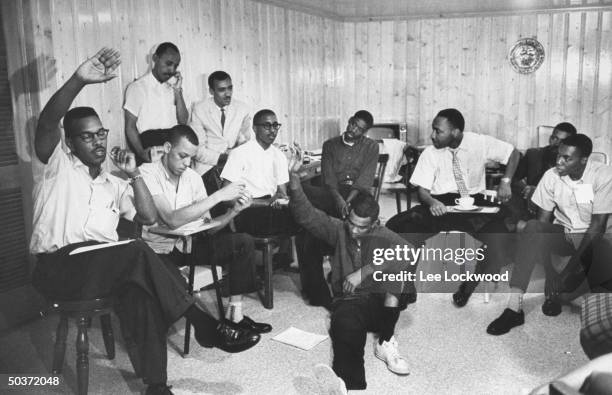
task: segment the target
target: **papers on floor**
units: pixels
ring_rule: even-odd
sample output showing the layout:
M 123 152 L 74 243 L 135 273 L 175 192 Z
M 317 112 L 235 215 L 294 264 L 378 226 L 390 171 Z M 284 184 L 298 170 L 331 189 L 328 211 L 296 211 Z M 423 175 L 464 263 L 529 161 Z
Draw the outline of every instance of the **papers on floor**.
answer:
M 326 335 L 321 335 L 301 330 L 294 327 L 289 327 L 288 329 L 275 336 L 272 340 L 273 340 L 299 348 L 307 351 L 310 350 L 320 343 L 329 337 Z
M 129 243 L 134 240 L 131 239 L 127 239 L 129 240 L 125 240 L 114 242 L 105 243 L 99 244 L 95 244 L 90 246 L 86 246 L 78 248 L 70 252 L 69 255 L 73 255 L 82 253 L 95 250 L 116 246 Z

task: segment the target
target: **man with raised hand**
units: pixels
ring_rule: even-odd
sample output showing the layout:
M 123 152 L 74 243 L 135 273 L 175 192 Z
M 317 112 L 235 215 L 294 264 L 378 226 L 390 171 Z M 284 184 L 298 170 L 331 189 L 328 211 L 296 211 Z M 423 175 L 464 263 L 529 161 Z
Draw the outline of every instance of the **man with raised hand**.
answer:
M 33 285 L 48 298 L 56 300 L 91 300 L 101 297 L 113 297 L 124 337 L 132 340 L 136 346 L 130 356 L 147 386 L 146 395 L 172 394 L 167 384 L 167 361 L 166 338 L 169 327 L 182 316 L 188 317 L 194 325 L 196 341 L 204 347 L 219 346 L 232 351 L 244 350 L 254 345 L 260 339 L 244 331 L 226 331 L 221 323 L 198 308 L 188 293 L 177 269 L 163 263 L 143 241 L 137 240 L 128 243 L 75 254 L 69 254 L 81 246 L 118 241 L 116 229 L 120 216 L 145 224 L 152 224 L 157 216 L 155 205 L 136 165 L 134 154 L 117 148 L 111 154 L 113 161 L 130 179 L 129 183 L 108 173 L 101 167 L 107 156 L 107 138 L 109 130 L 104 128 L 95 110 L 89 107 L 78 107 L 68 110 L 76 96 L 86 85 L 107 82 L 116 76 L 112 73 L 120 64 L 119 51 L 103 48 L 77 68 L 75 72 L 51 98 L 40 114 L 35 137 L 35 183 L 33 191 L 33 232 L 29 249 L 38 259 L 33 275 Z M 67 149 L 62 146 L 59 123 L 62 117 Z
M 331 307 L 330 333 L 333 350 L 333 360 L 332 369 L 325 365 L 316 365 L 315 373 L 324 393 L 350 390 L 365 389 L 367 385 L 364 364 L 364 349 L 368 331 L 378 334 L 374 349 L 375 356 L 385 362 L 389 370 L 399 375 L 409 374 L 408 362 L 400 354 L 394 332 L 401 311 L 414 301 L 415 290 L 413 283 L 400 278 L 396 280 L 384 279 L 383 274 L 401 275 L 410 272 L 414 274 L 415 266 L 395 255 L 383 262 L 375 261 L 377 252 L 403 248 L 407 245 L 403 238 L 378 223 L 379 207 L 372 195 L 361 190 L 354 199 L 347 217 L 343 220 L 331 216 L 313 206 L 303 192 L 299 175 L 302 159 L 299 149 L 290 161 L 290 208 L 296 222 L 317 237 L 330 245 L 335 250 L 331 258 L 331 284 L 335 300 Z

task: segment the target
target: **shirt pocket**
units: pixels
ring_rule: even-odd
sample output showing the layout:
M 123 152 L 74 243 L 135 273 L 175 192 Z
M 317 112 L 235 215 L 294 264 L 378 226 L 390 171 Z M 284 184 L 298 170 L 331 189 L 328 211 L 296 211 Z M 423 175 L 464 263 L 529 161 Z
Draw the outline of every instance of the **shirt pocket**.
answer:
M 592 215 L 593 207 L 593 206 L 592 202 L 588 202 L 586 203 L 577 203 L 578 214 L 579 214 L 580 219 L 586 223 L 590 223 Z
M 114 207 L 109 207 L 91 206 L 89 212 L 89 213 L 85 227 L 85 233 L 96 240 L 101 241 L 112 240 L 116 240 L 116 229 L 119 222 L 120 215 L 118 208 Z

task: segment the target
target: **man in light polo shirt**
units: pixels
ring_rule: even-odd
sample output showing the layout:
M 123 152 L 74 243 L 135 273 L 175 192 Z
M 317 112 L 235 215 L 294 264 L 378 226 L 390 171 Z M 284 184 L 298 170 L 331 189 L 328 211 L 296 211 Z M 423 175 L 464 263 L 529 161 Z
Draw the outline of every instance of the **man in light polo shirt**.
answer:
M 220 225 L 203 238 L 195 238 L 193 243 L 198 263 L 224 265 L 228 266 L 230 299 L 225 318 L 228 326 L 240 328 L 256 333 L 268 333 L 273 328 L 268 324 L 255 322 L 242 313 L 242 294 L 256 291 L 254 276 L 254 246 L 252 238 L 248 234 L 230 233 L 225 226 L 237 215 L 250 204 L 251 200 L 246 194 L 241 183 L 233 183 L 208 196 L 201 178 L 194 170 L 189 167 L 198 147 L 198 138 L 190 126 L 178 125 L 168 131 L 168 140 L 163 145 L 164 153 L 160 161 L 144 164 L 139 168 L 150 191 L 157 210 L 157 221 L 173 229 L 203 218 L 210 221 L 210 209 L 219 203 L 235 201 L 231 209 L 215 219 Z M 144 227 L 142 237 L 163 260 L 177 266 L 186 266 L 188 257 L 184 250 L 182 238 L 172 238 L 154 234 Z
M 394 216 L 385 225 L 395 232 L 401 234 L 414 245 L 419 247 L 431 236 L 441 231 L 457 230 L 469 233 L 488 246 L 484 259 L 477 264 L 476 273 L 488 272 L 492 273 L 498 270 L 504 260 L 500 247 L 504 242 L 504 237 L 498 235 L 508 232 L 503 220 L 504 212 L 503 208 L 497 215 L 465 212 L 449 212 L 448 206 L 454 206 L 456 198 L 465 197 L 473 197 L 475 206 L 489 206 L 493 204 L 484 198 L 485 185 L 485 168 L 487 161 L 494 161 L 507 165 L 498 192 L 498 199 L 503 203 L 509 201 L 511 194 L 510 182 L 520 159 L 520 153 L 510 144 L 489 136 L 470 132 L 464 132 L 465 121 L 461 113 L 455 109 L 446 109 L 439 112 L 433 121 L 431 138 L 433 145 L 426 148 L 420 156 L 412 176 L 409 182 L 418 187 L 418 194 L 422 204 Z M 478 283 L 475 281 L 463 282 L 452 298 L 456 306 L 461 307 L 465 305 Z M 488 256 L 493 252 L 498 252 L 495 257 Z
M 572 292 L 586 277 L 592 289 L 612 291 L 611 248 L 611 238 L 606 232 L 607 223 L 612 210 L 612 167 L 604 164 L 588 160 L 593 148 L 591 139 L 581 133 L 565 138 L 559 147 L 556 167 L 548 170 L 544 175 L 535 190 L 531 199 L 538 208 L 537 219 L 528 221 L 524 230 L 520 233 L 516 262 L 510 281 L 510 295 L 507 306 L 503 313 L 487 327 L 487 333 L 494 335 L 501 335 L 524 323 L 524 313 L 522 309 L 522 300 L 535 265 L 541 263 L 547 266 L 551 265 L 550 258 L 551 253 L 564 256 L 572 255 L 568 264 L 561 274 L 565 292 Z M 547 299 L 541 309 L 547 315 L 554 316 L 561 313 L 561 305 L 557 299 Z
M 208 78 L 209 93 L 213 96 L 193 105 L 189 124 L 198 135 L 200 145 L 194 161 L 194 168 L 203 178 L 208 194 L 216 191 L 220 182 L 219 175 L 223 168 L 231 150 L 238 146 L 243 144 L 251 139 L 251 122 L 250 109 L 245 103 L 233 98 L 233 84 L 230 75 L 224 71 L 218 70 L 210 74 Z
M 292 234 L 295 230 L 295 223 L 287 207 L 288 199 L 286 185 L 289 180 L 287 158 L 278 148 L 272 145 L 281 127 L 274 112 L 267 108 L 256 113 L 253 119 L 253 129 L 255 133 L 255 138 L 231 151 L 221 176 L 224 180 L 225 185 L 231 182 L 244 182 L 247 191 L 253 198 L 264 200 L 270 203 L 262 206 L 257 205 L 244 210 L 235 220 L 236 230 L 258 236 L 267 236 L 277 234 Z
M 188 112 L 182 92 L 182 75 L 177 69 L 181 60 L 179 49 L 173 43 L 165 42 L 158 46 L 152 58 L 153 64 L 151 71 L 127 86 L 125 95 L 124 112 L 126 138 L 139 161 L 151 162 L 151 147 L 163 145 L 166 137 L 159 129 L 166 129 L 178 124 L 186 125 L 188 121 Z

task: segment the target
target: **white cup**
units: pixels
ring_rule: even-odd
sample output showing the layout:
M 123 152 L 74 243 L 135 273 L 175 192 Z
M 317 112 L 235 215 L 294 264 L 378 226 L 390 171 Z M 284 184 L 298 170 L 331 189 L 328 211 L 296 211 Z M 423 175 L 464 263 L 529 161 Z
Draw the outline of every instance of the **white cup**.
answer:
M 467 196 L 465 197 L 463 197 L 455 199 L 455 203 L 462 208 L 469 208 L 473 207 L 474 202 L 474 198 Z

